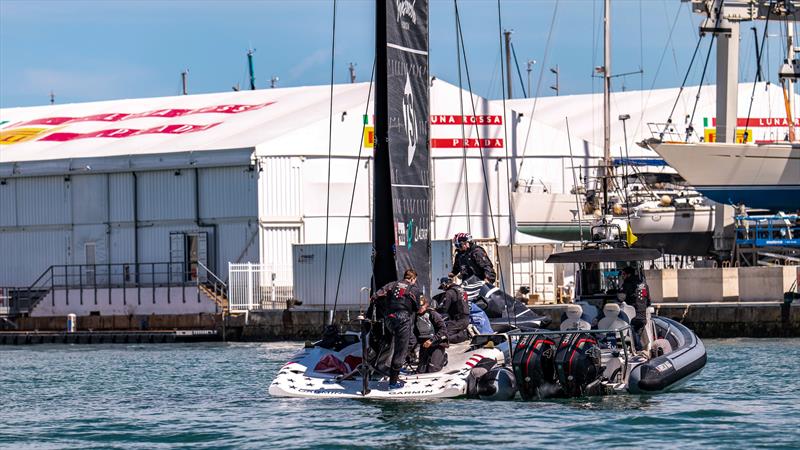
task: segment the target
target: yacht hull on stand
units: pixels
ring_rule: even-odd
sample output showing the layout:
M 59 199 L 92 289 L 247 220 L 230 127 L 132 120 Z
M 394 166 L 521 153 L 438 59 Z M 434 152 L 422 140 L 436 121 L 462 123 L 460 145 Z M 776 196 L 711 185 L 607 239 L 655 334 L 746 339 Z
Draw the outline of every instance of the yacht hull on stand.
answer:
M 749 144 L 705 143 L 690 144 L 673 143 L 653 144 L 653 149 L 697 190 L 714 201 L 725 204 L 743 204 L 751 208 L 760 208 L 788 212 L 800 209 L 800 146 L 796 144 L 782 143 L 757 145 Z

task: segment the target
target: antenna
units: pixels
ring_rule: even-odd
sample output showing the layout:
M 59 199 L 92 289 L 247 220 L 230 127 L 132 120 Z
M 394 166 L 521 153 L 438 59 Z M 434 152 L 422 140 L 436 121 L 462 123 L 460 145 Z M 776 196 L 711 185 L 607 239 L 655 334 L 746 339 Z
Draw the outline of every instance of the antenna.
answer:
M 277 86 L 277 82 L 279 81 L 279 77 L 277 76 L 272 76 L 270 80 L 270 87 L 272 88 L 276 88 Z
M 511 61 L 511 52 L 510 48 L 511 42 L 511 36 L 512 30 L 507 30 L 503 32 L 505 39 L 505 45 L 506 67 L 507 87 L 508 97 L 509 99 L 513 98 L 512 91 Z
M 253 60 L 253 55 L 256 49 L 248 49 L 247 53 L 248 65 L 250 80 L 250 87 L 251 91 L 256 89 L 255 84 L 255 78 Z
M 187 95 L 188 93 L 188 68 L 181 72 L 182 88 L 182 95 Z
M 350 62 L 352 63 L 349 63 L 349 67 L 350 83 L 355 83 L 356 81 L 356 73 L 355 68 L 358 64 Z

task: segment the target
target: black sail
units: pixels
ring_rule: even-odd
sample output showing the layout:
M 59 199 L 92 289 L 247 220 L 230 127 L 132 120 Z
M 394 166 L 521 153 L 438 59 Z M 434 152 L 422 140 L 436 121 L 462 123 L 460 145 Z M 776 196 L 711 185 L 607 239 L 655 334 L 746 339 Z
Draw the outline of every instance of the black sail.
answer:
M 374 172 L 374 282 L 378 286 L 400 278 L 407 268 L 412 268 L 418 272 L 418 285 L 427 291 L 431 284 L 430 261 L 430 181 L 428 39 L 428 0 L 378 0 L 376 8 L 376 76 Z

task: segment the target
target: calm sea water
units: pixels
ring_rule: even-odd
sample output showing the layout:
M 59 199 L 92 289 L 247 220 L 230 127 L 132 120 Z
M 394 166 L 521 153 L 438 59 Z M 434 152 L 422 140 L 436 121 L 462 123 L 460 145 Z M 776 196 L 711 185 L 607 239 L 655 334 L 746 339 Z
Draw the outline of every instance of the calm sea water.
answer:
M 0 447 L 13 448 L 389 448 L 452 448 L 613 447 L 702 448 L 800 447 L 800 340 L 706 340 L 709 357 L 707 368 L 680 392 L 647 397 L 630 396 L 543 402 L 486 402 L 475 400 L 407 401 L 315 400 L 271 398 L 266 391 L 276 371 L 300 344 L 294 343 L 246 344 L 120 345 L 0 347 Z

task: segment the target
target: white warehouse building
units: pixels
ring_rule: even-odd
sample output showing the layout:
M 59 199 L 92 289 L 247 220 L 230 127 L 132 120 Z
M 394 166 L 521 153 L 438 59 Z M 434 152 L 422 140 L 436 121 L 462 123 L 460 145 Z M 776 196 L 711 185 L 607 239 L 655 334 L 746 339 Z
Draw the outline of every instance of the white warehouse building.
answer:
M 64 315 L 68 310 L 98 315 L 212 312 L 218 306 L 202 283 L 229 281 L 229 264 L 258 263 L 259 283 L 272 285 L 271 303 L 292 296 L 293 283 L 321 283 L 322 271 L 292 275 L 302 245 L 346 242 L 357 243 L 371 241 L 371 124 L 370 85 L 360 83 L 335 86 L 330 117 L 330 86 L 319 86 L 0 109 L 0 300 L 27 288 L 33 315 Z M 533 99 L 509 101 L 505 115 L 502 101 L 487 101 L 440 80 L 433 81 L 431 91 L 431 144 L 433 183 L 433 240 L 446 240 L 456 232 L 468 230 L 477 238 L 494 241 L 497 261 L 512 270 L 503 269 L 507 290 L 523 285 L 553 301 L 561 276 L 542 262 L 562 244 L 517 234 L 509 192 L 514 181 L 537 180 L 555 192 L 569 192 L 571 166 L 593 166 L 603 151 L 590 142 L 589 126 L 577 124 L 582 136 L 571 140 L 575 155 L 571 160 L 568 137 L 555 120 L 530 122 Z M 356 262 L 348 260 L 349 280 L 343 280 L 344 303 L 355 304 L 369 266 L 362 253 Z M 590 105 L 585 95 L 542 101 L 542 110 Z M 329 256 L 329 275 L 338 272 L 339 257 Z M 305 304 L 321 304 L 318 294 L 308 294 Z M 651 113 L 659 120 L 670 103 Z M 644 150 L 631 147 L 631 156 L 644 154 Z M 713 109 L 713 98 L 699 115 Z M 337 282 L 329 282 L 329 298 Z

